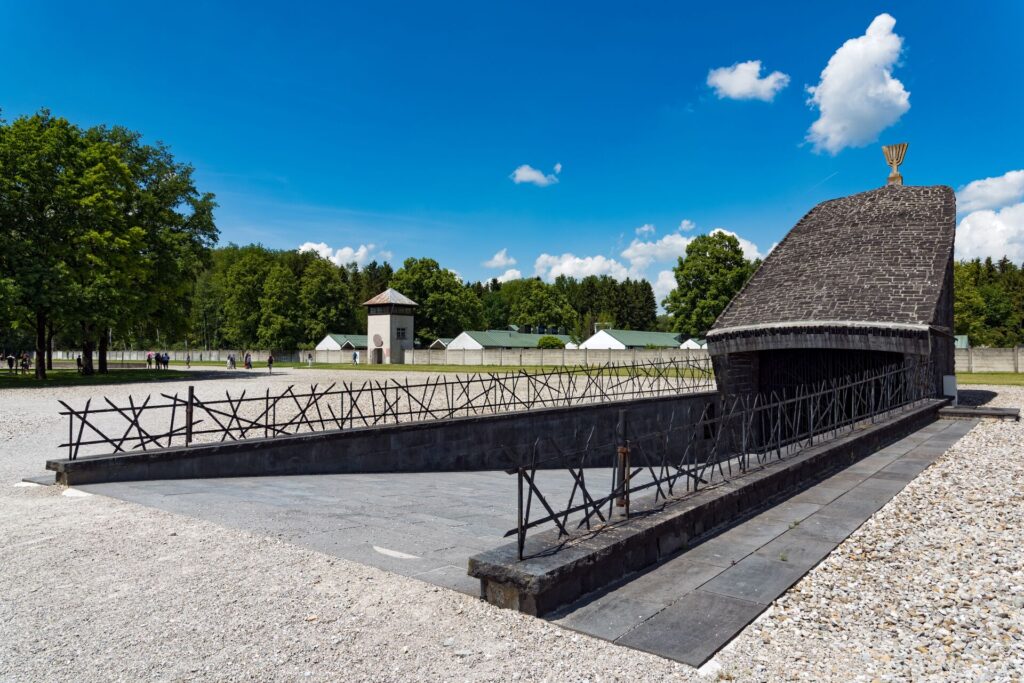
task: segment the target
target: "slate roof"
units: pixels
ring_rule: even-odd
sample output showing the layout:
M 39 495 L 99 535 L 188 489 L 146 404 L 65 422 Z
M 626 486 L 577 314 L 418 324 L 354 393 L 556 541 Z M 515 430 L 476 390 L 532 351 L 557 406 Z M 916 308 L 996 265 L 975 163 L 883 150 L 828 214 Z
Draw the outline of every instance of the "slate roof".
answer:
M 655 332 L 612 329 L 602 330 L 628 348 L 645 348 L 649 347 L 672 348 L 678 348 L 683 339 L 681 335 L 677 333 Z
M 878 326 L 920 328 L 934 323 L 947 267 L 951 261 L 955 232 L 955 197 L 952 189 L 945 186 L 890 186 L 821 203 L 808 212 L 765 259 L 760 268 L 714 323 L 709 336 L 751 328 L 830 324 L 841 327 Z
M 418 304 L 399 292 L 389 287 L 383 292 L 370 299 L 362 304 L 363 306 L 380 305 L 389 305 L 418 306 Z
M 567 335 L 549 334 L 532 334 L 501 330 L 489 330 L 485 331 L 466 331 L 462 333 L 469 336 L 485 348 L 536 348 L 539 339 L 546 336 L 553 336 L 567 344 L 571 342 L 571 338 Z

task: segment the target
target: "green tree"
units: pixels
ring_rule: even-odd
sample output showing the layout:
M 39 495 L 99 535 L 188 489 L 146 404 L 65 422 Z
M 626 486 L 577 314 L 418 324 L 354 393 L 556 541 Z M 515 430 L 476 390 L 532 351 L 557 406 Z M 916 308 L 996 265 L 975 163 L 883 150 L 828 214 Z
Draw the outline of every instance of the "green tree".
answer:
M 478 329 L 483 321 L 483 310 L 480 300 L 469 287 L 464 286 L 452 271 L 440 267 L 437 261 L 427 258 L 410 258 L 405 260 L 402 267 L 392 277 L 390 286 L 417 302 L 419 306 L 416 311 L 416 334 L 422 341 L 429 343 L 440 337 L 453 337 L 465 330 Z
M 262 312 L 260 299 L 263 294 L 264 285 L 272 265 L 272 258 L 269 252 L 258 245 L 246 248 L 227 270 L 223 290 L 223 334 L 228 344 L 240 348 L 250 348 L 256 345 L 258 341 Z
M 511 283 L 506 283 L 503 289 L 509 293 L 510 304 L 509 309 L 511 323 L 521 326 L 529 326 L 535 328 L 541 326 L 573 329 L 577 316 L 563 295 L 556 289 L 538 279 L 526 279 Z
M 355 318 L 352 299 L 348 284 L 343 277 L 343 271 L 329 261 L 318 257 L 305 268 L 302 277 L 299 292 L 299 306 L 302 318 L 302 332 L 306 341 L 315 344 L 330 332 L 351 332 L 355 330 Z
M 664 301 L 667 312 L 673 316 L 673 331 L 692 337 L 703 337 L 719 315 L 751 276 L 755 268 L 755 264 L 745 259 L 738 241 L 734 236 L 720 232 L 696 237 L 687 247 L 685 258 L 680 257 L 674 270 L 677 286 Z
M 53 117 L 45 110 L 33 116 L 21 117 L 9 125 L 0 120 L 0 241 L 0 272 L 9 283 L 6 287 L 8 309 L 23 311 L 33 332 L 36 357 L 35 372 L 36 378 L 45 379 L 46 365 L 41 360 L 45 357 L 48 323 L 70 301 L 71 287 L 69 259 L 73 248 L 67 237 L 76 230 L 80 199 L 76 178 L 80 169 L 81 132 L 65 119 Z
M 550 335 L 546 335 L 537 340 L 537 348 L 542 349 L 561 349 L 565 348 L 565 344 L 562 340 L 555 336 Z
M 296 350 L 301 330 L 298 321 L 299 304 L 298 293 L 298 281 L 291 269 L 279 262 L 269 270 L 262 289 L 262 295 L 259 300 L 260 308 L 260 318 L 258 330 L 258 342 L 264 348 L 285 351 Z

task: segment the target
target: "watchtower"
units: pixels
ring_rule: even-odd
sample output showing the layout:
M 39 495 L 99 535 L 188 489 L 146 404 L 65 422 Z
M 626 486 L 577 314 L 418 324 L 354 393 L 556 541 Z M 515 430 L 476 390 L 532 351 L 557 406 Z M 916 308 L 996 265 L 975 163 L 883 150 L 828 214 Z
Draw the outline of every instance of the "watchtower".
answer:
M 362 304 L 367 307 L 367 328 L 368 364 L 403 364 L 405 350 L 413 350 L 415 308 L 419 304 L 393 289 L 388 289 Z

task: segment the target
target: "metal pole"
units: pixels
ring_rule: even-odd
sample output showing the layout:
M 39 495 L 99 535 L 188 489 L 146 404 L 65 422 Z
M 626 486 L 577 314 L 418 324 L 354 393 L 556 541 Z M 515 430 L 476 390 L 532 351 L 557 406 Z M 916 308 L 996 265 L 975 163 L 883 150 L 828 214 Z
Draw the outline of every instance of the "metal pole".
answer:
M 524 469 L 521 465 L 518 469 L 518 490 L 517 513 L 517 530 L 518 556 L 519 560 L 523 560 L 523 554 L 525 543 L 525 533 L 523 515 L 523 487 Z
M 191 444 L 193 436 L 193 417 L 194 395 L 194 386 L 190 385 L 188 388 L 188 396 L 185 415 L 186 427 L 185 442 L 186 446 Z

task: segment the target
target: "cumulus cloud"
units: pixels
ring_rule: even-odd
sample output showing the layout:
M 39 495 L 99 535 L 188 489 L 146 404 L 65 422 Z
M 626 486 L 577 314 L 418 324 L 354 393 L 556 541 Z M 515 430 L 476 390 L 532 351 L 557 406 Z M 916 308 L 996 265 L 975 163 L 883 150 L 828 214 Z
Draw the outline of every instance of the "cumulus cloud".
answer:
M 1017 263 L 1024 261 L 1024 203 L 1019 203 L 995 211 L 987 209 L 972 212 L 961 220 L 956 231 L 956 256 L 960 259 L 967 259 L 991 257 L 997 260 L 1004 256 Z
M 649 224 L 645 224 L 635 229 L 635 234 L 639 236 L 649 236 L 654 234 L 656 230 L 655 226 Z
M 499 282 L 504 283 L 513 280 L 522 279 L 522 273 L 517 269 L 508 269 L 503 273 L 496 278 Z
M 694 221 L 687 219 L 683 219 L 680 223 L 677 229 L 680 231 L 691 231 L 696 228 L 696 224 Z
M 630 263 L 630 271 L 635 275 L 641 275 L 652 263 L 669 261 L 685 255 L 686 248 L 694 238 L 684 236 L 677 232 L 666 235 L 655 241 L 642 241 L 635 238 L 630 244 L 620 255 Z
M 1021 201 L 1024 197 L 1024 170 L 1015 170 L 998 177 L 993 177 L 972 181 L 957 192 L 957 211 L 964 213 L 989 209 L 999 209 Z
M 592 275 L 602 275 L 606 274 L 620 280 L 625 279 L 629 274 L 627 268 L 622 264 L 614 259 L 608 258 L 602 255 L 581 257 L 571 253 L 566 253 L 559 255 L 554 255 L 543 253 L 536 260 L 534 266 L 535 275 L 550 281 L 562 275 L 580 278 Z
M 897 122 L 910 107 L 909 96 L 902 83 L 891 75 L 902 49 L 902 38 L 892 31 L 896 21 L 890 14 L 880 14 L 871 23 L 864 35 L 847 41 L 835 52 L 822 72 L 818 85 L 808 87 L 810 106 L 818 108 L 820 115 L 810 128 L 807 139 L 816 151 L 826 151 L 833 155 L 847 147 L 863 146 L 876 140 L 881 131 Z
M 787 86 L 790 80 L 789 76 L 779 71 L 775 71 L 761 78 L 762 63 L 759 59 L 738 63 L 728 67 L 721 67 L 710 70 L 707 77 L 707 85 L 713 88 L 719 99 L 755 99 L 769 102 L 773 100 L 776 94 Z
M 659 306 L 672 290 L 676 288 L 677 282 L 673 271 L 669 270 L 664 270 L 659 272 L 655 280 L 652 284 L 652 288 L 654 292 L 656 300 Z
M 507 248 L 503 248 L 492 256 L 494 257 L 482 263 L 485 267 L 499 269 L 508 267 L 516 264 L 517 262 L 515 258 L 509 256 L 507 252 Z
M 340 267 L 354 262 L 361 267 L 374 258 L 388 259 L 393 255 L 388 251 L 377 251 L 375 244 L 362 244 L 355 248 L 349 246 L 334 249 L 325 243 L 305 242 L 298 249 L 299 253 L 308 252 L 315 252 L 321 257 L 331 261 Z
M 562 167 L 562 163 L 556 163 L 551 174 L 545 174 L 541 171 L 527 164 L 519 165 L 510 176 L 510 177 L 515 184 L 529 183 L 541 187 L 549 186 L 558 182 L 557 175 L 561 173 Z

